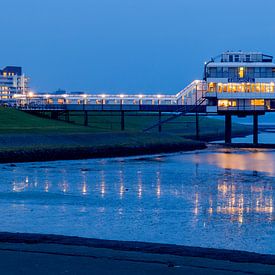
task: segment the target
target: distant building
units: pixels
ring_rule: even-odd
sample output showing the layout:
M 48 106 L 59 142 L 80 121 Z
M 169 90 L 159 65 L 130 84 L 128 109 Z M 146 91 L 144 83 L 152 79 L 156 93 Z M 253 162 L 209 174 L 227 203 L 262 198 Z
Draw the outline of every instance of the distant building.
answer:
M 27 94 L 28 90 L 28 79 L 22 72 L 22 68 L 20 67 L 12 66 L 8 66 L 3 69 L 0 69 L 0 100 L 4 101 L 6 100 L 10 100 L 17 96 L 14 95 L 23 95 Z
M 273 61 L 273 57 L 259 52 L 243 52 L 226 52 L 206 63 L 205 66 L 204 79 L 207 84 L 207 91 L 208 105 L 218 106 L 218 111 L 227 110 L 247 111 L 271 109 L 275 107 L 275 65 Z

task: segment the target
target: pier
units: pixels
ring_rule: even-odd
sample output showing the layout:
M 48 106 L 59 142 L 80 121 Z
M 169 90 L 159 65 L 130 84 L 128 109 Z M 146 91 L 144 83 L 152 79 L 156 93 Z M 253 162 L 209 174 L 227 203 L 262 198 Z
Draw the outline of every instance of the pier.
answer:
M 225 143 L 232 144 L 232 116 L 244 117 L 253 116 L 253 145 L 259 144 L 258 133 L 261 128 L 258 121 L 259 117 L 275 110 L 275 66 L 272 56 L 257 52 L 225 52 L 205 63 L 203 80 L 196 80 L 175 95 L 159 94 L 103 94 L 75 93 L 53 94 L 35 94 L 31 92 L 14 94 L 6 103 L 19 109 L 30 113 L 42 115 L 50 112 L 50 118 L 59 119 L 62 115 L 68 123 L 72 114 L 83 116 L 83 125 L 88 127 L 89 121 L 95 112 L 111 112 L 116 116 L 120 116 L 120 131 L 127 129 L 126 116 L 142 115 L 147 116 L 154 115 L 156 119 L 155 123 L 143 129 L 143 133 L 154 130 L 161 132 L 164 124 L 168 124 L 180 116 L 195 116 L 196 132 L 196 138 L 199 139 L 200 127 L 199 116 L 224 116 L 225 126 Z

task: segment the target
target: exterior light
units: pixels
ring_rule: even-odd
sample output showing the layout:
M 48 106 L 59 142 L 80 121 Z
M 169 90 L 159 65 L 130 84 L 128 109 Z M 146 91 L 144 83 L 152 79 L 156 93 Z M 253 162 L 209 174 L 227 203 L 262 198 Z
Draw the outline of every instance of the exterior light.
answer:
M 162 96 L 161 95 L 157 95 L 157 98 L 161 98 Z
M 82 95 L 83 98 L 87 98 L 87 95 L 85 94 Z
M 63 94 L 63 96 L 65 99 L 68 95 L 67 94 Z
M 48 98 L 51 96 L 48 94 L 46 94 L 45 97 Z
M 29 92 L 28 95 L 29 97 L 33 97 L 34 95 L 34 93 L 33 92 Z
M 143 95 L 142 95 L 137 96 L 141 99 L 142 97 L 143 99 Z
M 104 94 L 102 94 L 101 97 L 104 98 L 107 96 Z
M 124 98 L 124 95 L 122 94 L 120 94 L 120 98 Z

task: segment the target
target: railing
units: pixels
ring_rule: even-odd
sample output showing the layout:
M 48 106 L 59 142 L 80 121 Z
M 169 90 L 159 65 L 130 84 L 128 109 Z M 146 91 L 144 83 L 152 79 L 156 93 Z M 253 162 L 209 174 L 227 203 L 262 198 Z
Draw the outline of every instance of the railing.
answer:
M 177 110 L 175 114 L 174 114 L 170 117 L 155 124 L 150 126 L 150 127 L 144 129 L 143 132 L 146 132 L 154 128 L 162 125 L 166 123 L 170 122 L 175 119 L 188 113 L 197 112 L 201 111 L 199 109 L 199 108 L 206 100 L 206 98 L 202 97 L 197 100 L 195 105 L 189 106 L 190 105 L 185 105 Z M 204 112 L 206 111 L 205 109 Z
M 175 95 L 159 94 L 148 95 L 136 94 L 131 95 L 121 94 L 78 94 L 74 94 L 52 95 L 48 94 L 14 95 L 13 101 L 14 99 L 17 103 L 17 105 L 31 105 L 34 109 L 34 105 L 73 104 L 80 104 L 78 105 L 87 104 L 96 104 L 100 105 L 102 104 L 106 105 L 110 104 L 115 105 L 115 104 L 120 105 L 128 104 L 139 105 L 180 105 L 184 104 L 191 105 L 195 103 L 194 93 L 203 93 L 206 89 L 206 83 L 203 81 L 195 80 L 185 88 Z
M 268 109 L 268 107 L 266 106 L 258 106 L 254 105 L 252 106 L 233 106 L 235 107 L 230 106 L 226 107 L 228 106 L 218 106 L 218 111 L 267 111 Z

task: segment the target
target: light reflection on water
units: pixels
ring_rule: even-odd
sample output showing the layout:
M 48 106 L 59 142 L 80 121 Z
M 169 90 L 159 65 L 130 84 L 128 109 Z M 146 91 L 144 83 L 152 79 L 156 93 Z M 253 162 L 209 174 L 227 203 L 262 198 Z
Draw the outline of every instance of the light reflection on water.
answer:
M 232 150 L 209 149 L 204 151 L 154 157 L 144 157 L 97 160 L 67 161 L 40 163 L 17 164 L 16 166 L 1 165 L 0 196 L 0 203 L 2 231 L 10 231 L 51 233 L 99 238 L 147 241 L 246 250 L 275 254 L 274 193 L 273 189 L 274 179 L 275 152 L 262 150 L 253 151 L 245 150 L 240 151 Z

